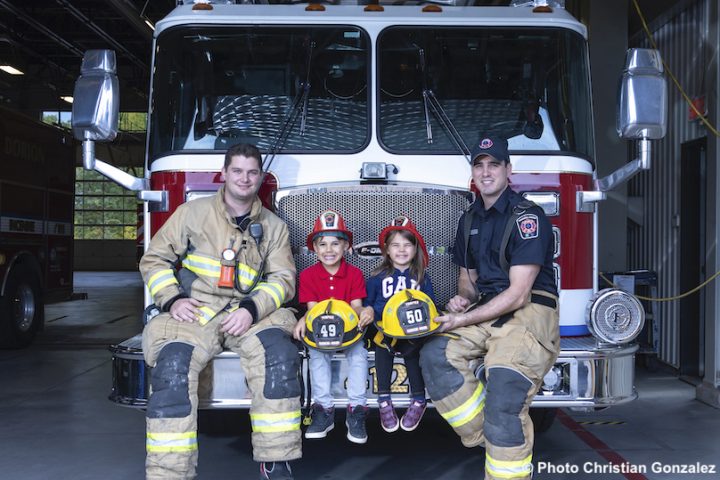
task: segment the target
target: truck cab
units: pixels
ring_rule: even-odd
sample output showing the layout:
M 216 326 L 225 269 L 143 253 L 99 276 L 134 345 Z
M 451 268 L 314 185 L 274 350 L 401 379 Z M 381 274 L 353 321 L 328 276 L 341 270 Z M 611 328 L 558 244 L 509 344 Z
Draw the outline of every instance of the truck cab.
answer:
M 451 260 L 458 218 L 474 199 L 468 146 L 487 134 L 508 137 L 512 166 L 511 187 L 543 208 L 553 224 L 555 277 L 560 294 L 561 353 L 532 406 L 597 409 L 634 400 L 634 338 L 642 327 L 643 309 L 633 296 L 618 290 L 597 292 L 597 203 L 618 180 L 597 179 L 587 39 L 585 27 L 561 8 L 390 5 L 250 4 L 182 4 L 156 25 L 145 178 L 125 183 L 146 200 L 145 239 L 149 239 L 180 204 L 216 192 L 225 149 L 239 142 L 254 143 L 265 153 L 263 199 L 287 224 L 298 271 L 316 263 L 304 240 L 318 214 L 330 207 L 342 213 L 356 240 L 347 260 L 368 274 L 379 261 L 378 232 L 397 214 L 409 214 L 424 236 L 430 256 L 429 270 L 440 309 L 455 294 L 459 268 Z M 250 404 L 236 355 L 224 351 L 205 372 L 200 408 L 246 408 Z M 147 400 L 147 376 L 138 336 L 113 347 L 114 381 L 112 401 L 141 408 Z M 397 363 L 394 391 L 407 393 L 403 364 Z M 371 353 L 368 387 L 369 404 L 373 407 L 377 394 Z M 338 406 L 347 403 L 342 380 L 333 389 Z M 653 54 L 634 53 L 634 64 L 653 64 Z M 334 364 L 340 379 L 345 379 L 343 354 L 337 353 Z M 657 77 L 657 66 L 636 72 Z M 396 405 L 408 405 L 409 399 L 399 396 Z M 641 123 L 634 109 L 630 124 Z M 479 376 L 484 368 L 480 360 L 475 368 Z M 651 128 L 644 124 L 644 142 Z

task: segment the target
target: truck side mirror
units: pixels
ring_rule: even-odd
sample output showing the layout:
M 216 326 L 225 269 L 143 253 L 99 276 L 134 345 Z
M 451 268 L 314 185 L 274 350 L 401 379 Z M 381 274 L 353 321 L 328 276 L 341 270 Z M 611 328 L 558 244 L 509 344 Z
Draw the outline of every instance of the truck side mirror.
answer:
M 111 50 L 87 50 L 83 58 L 81 68 L 81 75 L 75 83 L 72 112 L 72 126 L 75 139 L 82 141 L 111 141 L 116 137 L 118 129 L 119 103 L 119 87 L 116 72 L 116 63 L 115 52 Z
M 657 50 L 636 48 L 628 50 L 624 69 L 620 83 L 616 127 L 619 136 L 626 139 L 659 139 L 665 136 L 667 124 L 667 88 L 661 56 Z

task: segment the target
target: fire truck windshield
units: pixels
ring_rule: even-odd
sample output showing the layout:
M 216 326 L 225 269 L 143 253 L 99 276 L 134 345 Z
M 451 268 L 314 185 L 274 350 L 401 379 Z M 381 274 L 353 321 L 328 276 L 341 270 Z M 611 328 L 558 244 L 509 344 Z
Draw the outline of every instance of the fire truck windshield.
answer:
M 435 98 L 451 123 L 468 146 L 476 142 L 483 133 L 508 137 L 510 149 L 514 151 L 551 152 L 567 152 L 592 158 L 593 152 L 590 87 L 585 42 L 577 33 L 557 29 L 468 27 L 411 27 L 399 26 L 385 29 L 378 38 L 379 139 L 384 148 L 393 153 L 405 154 L 420 153 L 459 153 L 448 127 L 429 108 L 428 97 Z
M 369 97 L 368 88 L 369 42 L 367 34 L 357 27 L 333 26 L 217 26 L 168 29 L 157 41 L 153 82 L 149 156 L 151 160 L 172 152 L 226 150 L 229 146 L 242 142 L 254 143 L 263 151 L 270 150 L 289 115 L 295 115 L 279 148 L 280 152 L 298 152 L 349 153 L 361 150 L 369 141 Z M 294 106 L 299 97 L 303 101 Z

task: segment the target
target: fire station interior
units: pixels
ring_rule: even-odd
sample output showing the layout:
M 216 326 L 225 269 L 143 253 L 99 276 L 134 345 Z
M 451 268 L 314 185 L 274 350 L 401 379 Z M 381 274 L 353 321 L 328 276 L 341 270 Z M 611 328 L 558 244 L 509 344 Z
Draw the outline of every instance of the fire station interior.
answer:
M 615 130 L 617 88 L 628 47 L 650 48 L 649 31 L 665 62 L 669 110 L 666 136 L 652 144 L 652 165 L 613 191 L 598 206 L 598 288 L 615 285 L 639 295 L 646 315 L 634 363 L 637 399 L 620 405 L 589 410 L 561 408 L 535 416 L 534 479 L 720 479 L 720 285 L 716 278 L 720 268 L 717 239 L 720 235 L 720 197 L 716 194 L 720 176 L 720 58 L 720 8 L 715 0 L 565 0 L 565 8 L 588 28 L 595 157 L 605 159 L 596 172 L 602 178 L 636 158 L 636 144 L 619 138 Z M 68 258 L 67 267 L 58 266 L 52 273 L 66 288 L 35 307 L 45 323 L 29 337 L 0 339 L 0 477 L 11 479 L 143 479 L 145 455 L 145 419 L 143 411 L 109 401 L 115 372 L 109 347 L 141 332 L 145 289 L 137 267 L 142 251 L 143 206 L 134 193 L 83 167 L 81 142 L 70 140 L 73 91 L 85 50 L 110 48 L 116 52 L 121 99 L 119 135 L 112 143 L 96 143 L 96 157 L 136 176 L 144 176 L 147 117 L 155 24 L 175 8 L 176 0 L 0 0 L 0 118 L 2 168 L 16 176 L 0 180 L 0 291 L 9 290 L 6 271 L 18 242 L 10 234 L 15 226 L 33 228 L 31 224 L 2 219 L 9 205 L 21 202 L 31 218 L 32 196 L 21 177 L 39 175 L 42 168 L 21 170 L 7 152 L 24 148 L 25 161 L 39 167 L 31 139 L 14 144 L 10 137 L 40 121 L 62 131 L 74 165 L 73 220 L 67 246 L 46 255 Z M 292 464 L 297 479 L 473 479 L 482 477 L 485 455 L 481 448 L 466 449 L 438 413 L 430 409 L 417 431 L 386 434 L 380 427 L 377 412 L 371 412 L 368 424 L 369 443 L 359 446 L 346 443 L 339 428 L 329 434 L 332 441 L 303 441 L 304 458 Z M 256 478 L 247 410 L 208 411 L 200 415 L 200 478 Z M 12 300 L 0 296 L 0 322 L 10 322 Z M 475 5 L 508 5 L 508 0 L 476 0 Z M 48 153 L 50 163 L 66 154 L 60 149 Z

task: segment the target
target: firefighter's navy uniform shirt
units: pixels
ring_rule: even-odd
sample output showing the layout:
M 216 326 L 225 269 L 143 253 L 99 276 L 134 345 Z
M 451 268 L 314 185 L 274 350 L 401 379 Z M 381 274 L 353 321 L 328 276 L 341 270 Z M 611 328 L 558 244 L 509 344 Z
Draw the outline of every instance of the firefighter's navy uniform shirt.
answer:
M 507 289 L 510 283 L 508 275 L 501 267 L 499 259 L 501 242 L 509 218 L 512 214 L 514 206 L 523 200 L 522 196 L 507 187 L 491 208 L 486 210 L 480 195 L 471 206 L 473 210 L 473 222 L 470 233 L 467 257 L 465 259 L 465 236 L 464 223 L 466 215 L 462 216 L 459 222 L 453 253 L 453 261 L 462 268 L 475 269 L 478 275 L 476 284 L 479 292 L 484 294 L 499 293 Z M 527 210 L 526 215 L 521 215 L 512 230 L 507 246 L 506 253 L 509 266 L 534 264 L 542 266 L 531 289 L 557 294 L 552 263 L 553 259 L 553 242 L 552 225 L 540 207 L 533 207 Z

